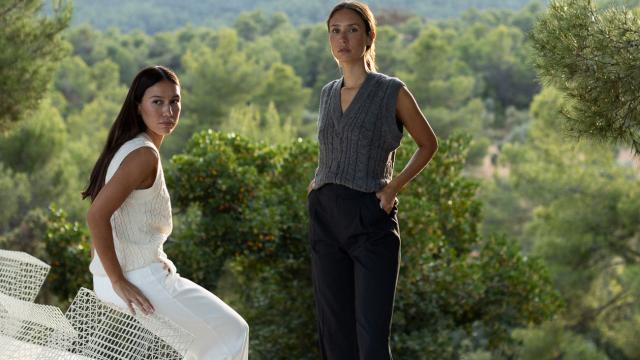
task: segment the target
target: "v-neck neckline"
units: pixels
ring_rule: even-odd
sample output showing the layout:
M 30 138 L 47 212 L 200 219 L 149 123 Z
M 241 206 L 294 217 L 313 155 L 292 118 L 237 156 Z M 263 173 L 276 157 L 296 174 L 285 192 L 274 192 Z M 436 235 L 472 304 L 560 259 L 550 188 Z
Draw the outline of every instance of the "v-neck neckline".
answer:
M 366 76 L 353 98 L 347 107 L 344 111 L 342 109 L 341 92 L 344 82 L 344 77 L 341 77 L 338 83 L 335 96 L 337 101 L 336 103 L 338 112 L 338 118 L 344 118 L 348 115 L 353 112 L 351 108 L 357 107 L 359 101 L 361 101 L 361 98 L 366 95 L 366 91 L 368 90 L 368 83 L 372 77 L 372 72 L 367 72 Z

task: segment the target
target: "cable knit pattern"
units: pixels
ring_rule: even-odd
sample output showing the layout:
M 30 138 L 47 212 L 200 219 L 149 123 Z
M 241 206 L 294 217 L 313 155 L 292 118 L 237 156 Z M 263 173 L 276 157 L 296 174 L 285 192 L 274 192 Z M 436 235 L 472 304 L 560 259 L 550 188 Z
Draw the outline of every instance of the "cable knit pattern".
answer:
M 173 267 L 163 250 L 163 244 L 172 231 L 172 218 L 170 198 L 166 185 L 158 150 L 150 139 L 143 133 L 122 145 L 113 158 L 108 167 L 105 183 L 109 181 L 128 154 L 141 147 L 151 147 L 158 157 L 158 170 L 155 181 L 149 189 L 134 190 L 114 213 L 110 220 L 112 228 L 113 239 L 117 257 L 123 272 L 129 271 L 144 267 L 155 262 L 164 262 Z M 106 275 L 98 255 L 93 257 L 89 270 L 95 275 Z
M 404 84 L 399 79 L 370 71 L 349 106 L 343 114 L 341 107 L 341 89 L 343 85 L 343 79 L 337 79 L 324 86 L 321 92 L 320 107 L 318 122 L 318 139 L 320 147 L 319 162 L 315 178 L 315 189 L 329 183 L 339 184 L 364 192 L 378 191 L 392 180 L 396 152 L 402 138 L 402 127 L 398 125 L 396 117 L 396 107 L 399 90 Z

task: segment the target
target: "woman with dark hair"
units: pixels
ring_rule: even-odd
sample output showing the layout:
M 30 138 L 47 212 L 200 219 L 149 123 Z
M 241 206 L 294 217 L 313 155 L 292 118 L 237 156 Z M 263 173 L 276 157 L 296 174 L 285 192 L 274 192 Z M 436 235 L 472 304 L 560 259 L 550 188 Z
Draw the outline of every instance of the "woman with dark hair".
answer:
M 195 338 L 187 358 L 192 359 L 248 359 L 248 326 L 244 319 L 215 295 L 178 274 L 175 267 L 163 251 L 163 245 L 172 230 L 171 206 L 158 150 L 165 136 L 172 133 L 178 122 L 181 108 L 180 83 L 174 72 L 162 66 L 144 68 L 134 78 L 120 112 L 110 130 L 106 144 L 92 171 L 88 187 L 83 193 L 83 198 L 90 197 L 91 205 L 86 217 L 95 251 L 90 265 L 96 294 L 101 299 L 129 309 L 134 314 L 136 308 L 146 314 L 155 312 L 170 319 L 193 334 Z
M 330 13 L 327 22 L 331 51 L 341 70 L 342 77 L 325 85 L 321 92 L 318 126 L 319 162 L 314 179 L 310 182 L 308 200 L 310 220 L 309 236 L 320 348 L 323 359 L 391 359 L 389 340 L 394 298 L 399 266 L 400 244 L 396 195 L 408 182 L 422 171 L 437 150 L 437 139 L 409 90 L 399 79 L 376 72 L 375 53 L 376 23 L 371 10 L 364 3 L 348 1 L 336 5 Z M 418 146 L 405 168 L 394 179 L 393 174 L 395 155 L 405 128 Z

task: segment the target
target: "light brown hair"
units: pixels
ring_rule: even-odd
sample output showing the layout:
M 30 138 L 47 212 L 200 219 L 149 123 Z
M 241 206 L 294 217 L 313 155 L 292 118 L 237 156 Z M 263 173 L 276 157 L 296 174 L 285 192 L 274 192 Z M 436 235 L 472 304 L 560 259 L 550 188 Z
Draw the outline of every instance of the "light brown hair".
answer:
M 364 3 L 357 1 L 344 1 L 334 6 L 327 19 L 327 30 L 330 31 L 329 23 L 334 14 L 339 10 L 348 9 L 357 13 L 361 18 L 365 26 L 366 33 L 371 37 L 376 33 L 376 20 L 370 8 Z M 365 65 L 368 71 L 377 71 L 375 60 L 375 40 L 373 37 L 372 40 L 371 45 L 367 46 L 364 57 L 365 57 Z

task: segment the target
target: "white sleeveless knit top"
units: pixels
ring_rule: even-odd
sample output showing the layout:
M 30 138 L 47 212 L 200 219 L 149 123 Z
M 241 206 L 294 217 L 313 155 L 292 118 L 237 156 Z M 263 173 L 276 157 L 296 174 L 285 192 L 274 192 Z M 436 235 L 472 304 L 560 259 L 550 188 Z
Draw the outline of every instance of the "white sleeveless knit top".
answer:
M 168 260 L 162 246 L 172 231 L 172 218 L 170 198 L 166 186 L 158 149 L 144 132 L 124 143 L 114 156 L 109 165 L 105 180 L 105 184 L 109 181 L 127 155 L 140 147 L 151 147 L 158 157 L 158 169 L 154 183 L 150 188 L 133 191 L 122 204 L 113 214 L 110 220 L 112 228 L 114 246 L 119 263 L 123 272 L 134 270 L 144 267 L 156 262 L 163 262 L 168 264 L 175 273 L 175 266 Z M 89 268 L 93 275 L 107 275 L 98 256 L 94 256 Z

